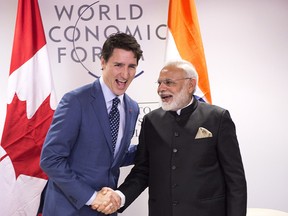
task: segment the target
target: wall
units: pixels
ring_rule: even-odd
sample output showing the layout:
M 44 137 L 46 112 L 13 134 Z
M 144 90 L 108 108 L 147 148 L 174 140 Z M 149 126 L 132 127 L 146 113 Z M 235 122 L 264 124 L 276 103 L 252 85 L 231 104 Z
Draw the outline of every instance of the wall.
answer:
M 288 0 L 248 0 L 240 1 L 218 0 L 196 0 L 198 15 L 206 57 L 212 94 L 213 103 L 228 109 L 237 127 L 237 131 L 248 183 L 248 207 L 271 208 L 288 212 L 288 191 L 287 187 L 288 177 L 287 166 L 288 138 L 286 134 L 288 116 L 286 111 L 288 107 L 286 92 L 288 92 L 288 41 Z M 165 28 L 161 25 L 166 24 L 168 0 L 148 0 L 144 1 L 136 0 L 128 0 L 116 6 L 112 0 L 103 0 L 93 6 L 93 10 L 87 10 L 83 16 L 87 21 L 80 19 L 77 26 L 81 30 L 79 39 L 75 45 L 84 48 L 78 51 L 83 58 L 87 55 L 84 66 L 99 76 L 100 67 L 97 57 L 97 47 L 102 45 L 105 38 L 104 31 L 108 33 L 113 30 L 112 26 L 116 23 L 119 28 L 126 29 L 128 25 L 132 30 L 139 28 L 137 38 L 142 45 L 144 52 L 144 59 L 140 61 L 139 72 L 143 70 L 143 74 L 136 79 L 127 92 L 139 102 L 142 109 L 141 115 L 157 106 L 158 98 L 156 94 L 155 82 L 164 59 L 165 40 L 161 37 L 165 36 Z M 39 2 L 46 34 L 55 86 L 59 100 L 65 92 L 94 80 L 81 64 L 77 63 L 70 55 L 74 45 L 68 40 L 73 36 L 70 26 L 74 26 L 83 5 L 95 3 L 94 0 L 81 1 L 71 0 L 60 1 L 52 0 L 48 1 L 40 0 Z M 0 131 L 2 131 L 5 118 L 6 106 L 6 93 L 17 4 L 16 0 L 5 1 L 0 0 L 0 48 Z M 147 192 L 145 191 L 122 215 L 128 216 L 135 215 L 142 216 L 147 215 Z M 99 41 L 92 40 L 91 34 L 87 41 L 84 32 L 86 27 L 93 30 L 99 26 Z M 69 13 L 73 5 L 73 11 L 70 16 L 59 13 L 64 5 Z M 131 167 L 122 169 L 121 181 L 129 171 Z M 105 16 L 100 17 L 99 10 L 109 9 Z M 134 6 L 130 9 L 132 3 L 141 7 Z M 133 142 L 137 142 L 136 136 Z

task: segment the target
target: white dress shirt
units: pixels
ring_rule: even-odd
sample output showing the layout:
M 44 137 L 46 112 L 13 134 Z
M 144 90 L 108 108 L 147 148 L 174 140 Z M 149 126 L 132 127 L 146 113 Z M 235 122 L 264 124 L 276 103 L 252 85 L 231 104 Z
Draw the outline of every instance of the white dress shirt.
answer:
M 123 136 L 125 124 L 125 105 L 123 100 L 124 96 L 125 95 L 120 95 L 118 96 L 113 93 L 104 82 L 103 78 L 101 76 L 99 79 L 102 90 L 104 97 L 107 109 L 107 111 L 108 115 L 112 107 L 112 103 L 113 99 L 117 96 L 120 100 L 119 105 L 118 103 L 118 108 L 120 115 L 119 129 L 117 139 L 114 153 L 114 157 L 115 157 L 119 150 L 120 144 Z M 95 198 L 96 198 L 97 193 L 95 190 L 95 192 L 92 196 L 86 203 L 86 205 L 91 205 Z M 125 198 L 123 198 L 121 199 L 122 203 L 124 201 L 125 203 Z M 121 194 L 120 196 L 125 196 Z
M 107 109 L 107 111 L 108 115 L 112 107 L 112 103 L 113 99 L 117 96 L 120 100 L 120 102 L 118 105 L 118 109 L 120 114 L 120 118 L 119 129 L 116 144 L 114 155 L 115 156 L 118 152 L 122 138 L 124 133 L 125 121 L 125 105 L 123 100 L 124 96 L 125 95 L 120 95 L 118 96 L 113 93 L 104 82 L 103 78 L 101 76 L 100 79 L 100 83 L 103 93 L 104 96 Z

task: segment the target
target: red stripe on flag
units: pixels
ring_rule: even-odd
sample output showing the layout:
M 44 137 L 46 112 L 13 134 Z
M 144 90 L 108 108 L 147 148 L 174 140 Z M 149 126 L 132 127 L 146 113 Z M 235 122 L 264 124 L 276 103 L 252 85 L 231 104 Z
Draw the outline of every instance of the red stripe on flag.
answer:
M 22 65 L 28 60 L 35 55 L 36 52 L 46 44 L 46 41 L 42 21 L 38 4 L 38 0 L 18 0 L 18 8 L 17 12 L 16 25 L 15 29 L 13 46 L 11 63 L 10 66 L 10 74 L 12 73 Z
M 42 171 L 39 165 L 41 149 L 51 122 L 56 102 L 52 78 L 48 56 L 45 36 L 38 4 L 38 0 L 19 0 L 17 14 L 10 70 L 10 74 L 8 82 L 8 101 L 6 117 L 2 136 L 0 152 L 1 153 L 0 168 L 1 173 L 0 178 L 0 207 L 1 215 L 37 215 L 42 191 L 45 186 L 47 178 L 46 174 Z
M 197 71 L 199 76 L 199 80 L 198 85 L 202 92 L 205 98 L 207 99 L 209 103 L 212 103 L 208 74 L 203 46 L 200 31 L 195 4 L 193 0 L 170 0 L 169 6 L 168 19 L 168 27 L 174 39 L 176 46 L 181 57 L 182 58 L 192 63 L 195 67 Z M 169 50 L 166 51 L 169 52 Z

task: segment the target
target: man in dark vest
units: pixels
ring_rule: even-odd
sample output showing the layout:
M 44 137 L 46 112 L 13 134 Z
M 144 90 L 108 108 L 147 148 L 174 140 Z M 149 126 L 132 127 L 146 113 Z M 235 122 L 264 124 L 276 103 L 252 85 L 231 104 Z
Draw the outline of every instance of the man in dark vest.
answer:
M 147 114 L 143 119 L 135 163 L 130 173 L 118 190 L 122 197 L 122 207 L 117 211 L 122 212 L 148 187 L 149 193 L 149 216 L 246 216 L 247 198 L 246 180 L 234 124 L 227 110 L 207 103 L 198 101 L 194 95 L 198 80 L 197 72 L 191 64 L 183 60 L 178 60 L 167 63 L 161 71 L 158 81 L 158 93 L 162 102 L 162 107 Z M 98 211 L 109 212 L 107 206 L 103 205 L 98 208 Z

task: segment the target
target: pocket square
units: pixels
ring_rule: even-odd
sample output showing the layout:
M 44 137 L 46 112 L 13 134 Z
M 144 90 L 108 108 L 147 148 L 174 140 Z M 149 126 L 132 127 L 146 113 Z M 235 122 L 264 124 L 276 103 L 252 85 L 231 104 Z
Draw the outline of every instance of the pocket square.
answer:
M 204 138 L 212 137 L 212 133 L 208 130 L 205 128 L 201 127 L 200 126 L 196 135 L 195 139 L 199 139 Z

